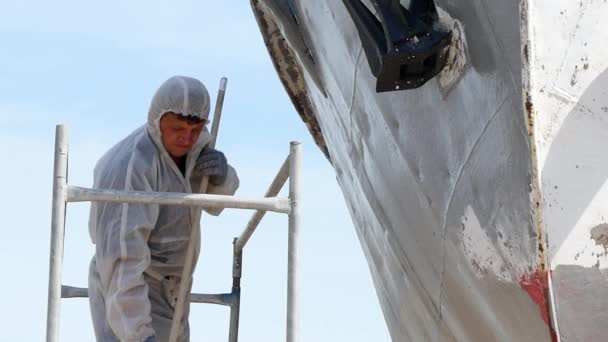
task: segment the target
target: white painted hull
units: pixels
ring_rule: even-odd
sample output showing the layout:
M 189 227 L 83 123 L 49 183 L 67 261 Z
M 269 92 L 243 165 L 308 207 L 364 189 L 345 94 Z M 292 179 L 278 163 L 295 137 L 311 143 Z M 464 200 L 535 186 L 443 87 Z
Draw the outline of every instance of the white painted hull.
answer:
M 603 153 L 608 143 L 608 25 L 595 22 L 608 16 L 608 4 L 601 1 L 531 0 L 517 1 L 437 1 L 437 5 L 463 25 L 467 44 L 468 66 L 459 81 L 448 90 L 432 80 L 419 89 L 379 94 L 375 93 L 375 79 L 371 74 L 356 30 L 341 1 L 293 1 L 298 25 L 282 1 L 251 1 L 274 63 L 298 111 L 333 164 L 370 267 L 389 330 L 394 341 L 549 341 L 560 336 L 565 341 L 604 341 L 604 326 L 608 319 L 608 224 L 608 189 L 605 183 L 608 161 Z

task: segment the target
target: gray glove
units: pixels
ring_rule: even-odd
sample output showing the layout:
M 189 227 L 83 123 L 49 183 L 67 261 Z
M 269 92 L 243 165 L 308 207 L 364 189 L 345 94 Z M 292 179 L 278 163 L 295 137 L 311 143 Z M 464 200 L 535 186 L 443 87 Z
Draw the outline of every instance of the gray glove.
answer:
M 157 338 L 155 336 L 151 336 L 147 338 L 144 342 L 158 342 Z
M 222 152 L 214 149 L 205 149 L 199 155 L 196 162 L 193 173 L 197 176 L 209 176 L 209 183 L 216 186 L 222 185 L 226 179 L 228 170 L 228 166 L 226 158 Z

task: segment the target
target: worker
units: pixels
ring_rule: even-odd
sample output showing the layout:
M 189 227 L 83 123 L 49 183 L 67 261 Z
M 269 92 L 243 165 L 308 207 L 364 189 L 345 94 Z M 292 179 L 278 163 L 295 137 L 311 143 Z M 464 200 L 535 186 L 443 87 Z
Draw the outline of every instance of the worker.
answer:
M 127 203 L 93 202 L 90 209 L 89 231 L 96 250 L 89 269 L 89 290 L 90 306 L 97 342 L 164 342 L 168 340 L 183 268 L 186 261 L 186 253 L 193 229 L 199 229 L 201 208 L 188 206 Z M 94 170 L 94 188 L 115 190 L 194 193 L 200 191 L 203 176 L 208 176 L 210 194 L 233 195 L 238 187 L 239 181 L 235 170 L 229 165 L 223 153 L 208 146 L 212 138 L 207 129 L 210 101 L 206 87 L 199 81 L 191 77 L 174 76 L 162 84 L 153 97 L 148 114 L 147 123 L 119 142 L 101 157 Z M 189 327 L 188 322 L 189 302 L 187 300 L 184 317 L 180 324 L 179 342 L 189 341 Z M 218 216 L 222 209 L 204 209 L 210 214 Z M 196 261 L 200 250 L 200 240 L 196 240 L 195 257 Z

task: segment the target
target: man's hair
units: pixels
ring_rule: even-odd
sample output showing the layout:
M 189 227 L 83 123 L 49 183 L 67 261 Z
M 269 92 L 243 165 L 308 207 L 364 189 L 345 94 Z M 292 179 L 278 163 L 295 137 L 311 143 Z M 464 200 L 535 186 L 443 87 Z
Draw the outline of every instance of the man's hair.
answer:
M 179 114 L 172 112 L 168 112 L 164 114 L 174 114 L 177 118 L 177 119 L 181 121 L 185 121 L 189 124 L 198 124 L 208 121 L 192 115 L 185 115 Z

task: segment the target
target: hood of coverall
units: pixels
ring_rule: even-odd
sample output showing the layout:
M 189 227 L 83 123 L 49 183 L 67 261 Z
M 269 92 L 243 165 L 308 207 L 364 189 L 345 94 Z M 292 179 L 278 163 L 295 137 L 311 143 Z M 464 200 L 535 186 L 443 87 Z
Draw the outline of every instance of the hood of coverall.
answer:
M 210 98 L 207 90 L 203 83 L 196 79 L 184 76 L 173 76 L 163 83 L 156 92 L 152 99 L 148 114 L 147 129 L 152 138 L 162 152 L 165 157 L 171 159 L 162 142 L 160 127 L 160 119 L 165 113 L 170 112 L 186 116 L 194 116 L 208 122 L 210 107 Z M 186 165 L 188 172 L 194 162 L 190 161 L 197 156 L 205 145 L 211 140 L 206 126 L 188 154 Z

